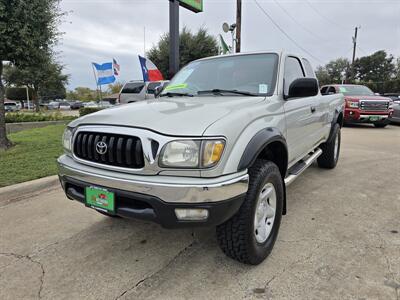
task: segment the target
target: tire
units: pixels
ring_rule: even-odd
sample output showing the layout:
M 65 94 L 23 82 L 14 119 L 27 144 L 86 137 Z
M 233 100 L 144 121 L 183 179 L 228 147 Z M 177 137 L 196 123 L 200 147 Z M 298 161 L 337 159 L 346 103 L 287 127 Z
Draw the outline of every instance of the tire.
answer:
M 339 124 L 335 124 L 334 126 L 333 133 L 333 138 L 328 142 L 321 144 L 320 147 L 323 152 L 317 159 L 318 165 L 321 168 L 332 169 L 336 167 L 339 157 L 340 153 L 341 135 L 341 129 Z
M 283 181 L 278 167 L 272 162 L 264 160 L 257 160 L 249 170 L 250 179 L 249 186 L 244 202 L 237 213 L 230 219 L 217 227 L 217 239 L 220 247 L 226 255 L 240 262 L 253 265 L 259 264 L 271 253 L 278 234 L 282 215 L 284 195 Z M 260 205 L 263 209 L 258 210 L 259 214 L 256 214 L 257 206 L 263 203 L 261 196 L 263 193 L 265 202 L 269 204 L 265 206 Z M 275 212 L 274 217 L 268 215 L 275 203 Z M 255 226 L 256 218 L 261 221 L 256 223 L 263 225 L 259 227 Z M 260 230 L 260 233 L 256 228 L 265 228 L 266 231 Z M 262 211 L 269 212 L 263 215 Z
M 374 123 L 374 126 L 377 128 L 384 128 L 389 124 L 387 122 L 383 122 L 381 123 Z

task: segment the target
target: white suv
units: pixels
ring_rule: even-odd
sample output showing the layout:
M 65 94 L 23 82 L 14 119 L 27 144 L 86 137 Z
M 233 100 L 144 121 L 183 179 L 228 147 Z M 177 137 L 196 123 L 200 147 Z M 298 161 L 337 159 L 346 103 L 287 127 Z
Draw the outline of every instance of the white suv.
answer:
M 119 96 L 119 100 L 120 104 L 135 102 L 154 98 L 155 89 L 159 86 L 165 86 L 170 81 L 164 81 L 146 82 L 138 80 L 130 81 L 125 84 L 121 90 Z

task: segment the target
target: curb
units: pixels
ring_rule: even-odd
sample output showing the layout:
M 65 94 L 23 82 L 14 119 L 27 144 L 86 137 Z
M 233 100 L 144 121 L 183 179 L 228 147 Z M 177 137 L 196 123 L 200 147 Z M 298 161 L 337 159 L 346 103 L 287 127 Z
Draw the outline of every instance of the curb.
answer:
M 57 175 L 42 178 L 34 180 L 13 185 L 0 188 L 0 206 L 6 205 L 10 202 L 23 198 L 31 194 L 39 192 L 39 191 L 53 187 L 59 187 L 59 180 Z

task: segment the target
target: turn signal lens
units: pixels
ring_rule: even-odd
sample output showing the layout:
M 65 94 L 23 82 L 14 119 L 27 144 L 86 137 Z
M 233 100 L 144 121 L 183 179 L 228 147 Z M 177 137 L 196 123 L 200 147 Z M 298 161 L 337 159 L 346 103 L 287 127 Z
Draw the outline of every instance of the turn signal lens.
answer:
M 219 161 L 222 155 L 224 148 L 225 144 L 223 140 L 207 140 L 203 142 L 203 153 L 202 166 L 205 167 L 211 167 L 217 164 Z

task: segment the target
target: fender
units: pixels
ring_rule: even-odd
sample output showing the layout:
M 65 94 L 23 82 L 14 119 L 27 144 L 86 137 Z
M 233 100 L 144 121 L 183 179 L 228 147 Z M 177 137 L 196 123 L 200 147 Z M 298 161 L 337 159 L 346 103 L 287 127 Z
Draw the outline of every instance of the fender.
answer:
M 281 133 L 277 128 L 273 128 L 269 127 L 261 130 L 255 134 L 246 147 L 238 166 L 238 171 L 242 171 L 250 167 L 255 161 L 259 155 L 265 148 L 269 144 L 277 141 L 281 142 L 284 146 L 286 150 L 286 165 L 287 163 L 287 144 L 285 139 Z M 285 177 L 286 173 L 283 172 L 282 176 Z
M 239 163 L 238 170 L 239 171 L 249 168 L 253 164 L 257 158 L 266 147 L 270 144 L 274 142 L 280 142 L 284 146 L 285 150 L 285 154 L 283 158 L 283 162 L 277 167 L 280 167 L 284 191 L 283 210 L 282 214 L 286 215 L 287 210 L 286 199 L 286 187 L 284 183 L 285 176 L 287 171 L 288 157 L 287 144 L 285 139 L 281 133 L 277 128 L 265 128 L 257 133 L 250 141 L 246 147 L 244 152 Z
M 335 109 L 335 113 L 331 123 L 331 127 L 328 139 L 327 138 L 327 142 L 331 142 L 331 141 L 333 137 L 333 130 L 336 123 L 338 123 L 341 128 L 343 125 L 343 117 L 342 120 L 339 124 L 338 119 L 341 113 L 342 115 L 343 113 L 343 111 L 341 110 Z

